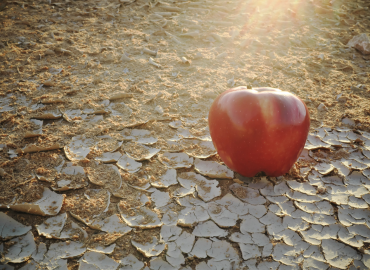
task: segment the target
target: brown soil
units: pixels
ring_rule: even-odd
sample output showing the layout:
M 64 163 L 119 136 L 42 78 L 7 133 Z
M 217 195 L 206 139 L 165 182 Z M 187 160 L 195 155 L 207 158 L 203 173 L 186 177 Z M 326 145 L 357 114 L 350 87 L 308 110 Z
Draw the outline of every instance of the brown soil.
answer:
M 56 176 L 55 166 L 59 165 L 58 157 L 64 153 L 60 150 L 25 154 L 21 150 L 32 143 L 39 147 L 66 146 L 74 136 L 82 134 L 99 142 L 80 165 L 86 167 L 94 167 L 89 161 L 103 152 L 116 150 L 115 140 L 98 138 L 104 134 L 119 139 L 123 128 L 146 128 L 160 140 L 153 147 L 182 149 L 204 155 L 192 142 L 179 146 L 168 146 L 166 140 L 176 133 L 167 123 L 184 118 L 201 119 L 197 124 L 187 126 L 194 136 L 204 135 L 210 105 L 216 96 L 232 86 L 273 87 L 294 93 L 306 103 L 309 109 L 312 129 L 322 124 L 329 127 L 347 126 L 341 122 L 346 116 L 354 121 L 358 130 L 370 131 L 370 77 L 370 57 L 345 46 L 353 36 L 369 31 L 369 2 L 337 0 L 331 5 L 325 0 L 303 1 L 264 0 L 238 1 L 165 1 L 134 0 L 130 2 L 113 0 L 61 1 L 0 1 L 0 167 L 5 173 L 0 179 L 0 205 L 10 204 L 15 196 L 19 203 L 41 199 L 43 188 L 52 186 L 49 182 L 35 178 L 33 172 L 46 178 Z M 106 206 L 106 195 L 93 194 L 91 201 L 82 195 L 90 188 L 61 192 L 67 195 L 61 212 L 70 211 L 86 219 L 103 211 Z M 151 234 L 157 236 L 159 229 L 145 231 L 135 230 L 117 240 L 118 247 L 111 256 L 117 260 L 131 253 L 146 261 L 131 245 L 131 239 L 150 239 Z M 25 139 L 25 134 L 38 128 L 30 120 L 37 115 L 56 110 L 63 112 L 78 109 L 87 113 L 70 118 L 43 121 L 42 135 Z M 128 187 L 126 183 L 138 186 L 148 183 L 143 173 L 130 174 L 121 172 L 124 185 L 117 192 L 120 198 L 137 198 L 140 192 Z M 9 215 L 26 225 L 39 225 L 44 218 L 6 210 Z M 154 12 L 165 12 L 167 5 L 178 7 L 183 11 L 163 19 L 154 16 Z M 163 172 L 152 167 L 160 162 L 154 161 L 143 167 L 149 177 L 158 177 Z M 112 207 L 119 205 L 122 211 L 127 211 L 137 203 L 121 201 L 111 198 Z M 123 145 L 138 155 L 147 151 L 130 142 Z M 232 180 L 220 180 L 222 195 L 227 193 Z M 109 109 L 121 114 L 109 113 L 103 104 L 110 99 L 114 103 Z M 144 48 L 158 51 L 156 56 L 143 52 Z M 329 154 L 334 159 L 347 155 L 346 153 Z M 98 185 L 105 185 L 108 179 L 96 179 Z M 94 116 L 104 116 L 102 121 L 94 123 Z M 70 260 L 70 268 L 77 269 L 76 261 Z M 325 104 L 327 112 L 316 109 L 321 104 Z M 109 241 L 98 234 L 95 241 Z M 150 56 L 160 67 L 148 63 Z M 8 151 L 13 151 L 19 156 L 13 159 Z M 111 98 L 118 94 L 126 94 L 121 99 Z M 131 61 L 121 60 L 125 52 Z M 94 230 L 87 230 L 91 238 Z M 98 169 L 85 169 L 88 173 Z M 182 56 L 190 61 L 181 61 Z

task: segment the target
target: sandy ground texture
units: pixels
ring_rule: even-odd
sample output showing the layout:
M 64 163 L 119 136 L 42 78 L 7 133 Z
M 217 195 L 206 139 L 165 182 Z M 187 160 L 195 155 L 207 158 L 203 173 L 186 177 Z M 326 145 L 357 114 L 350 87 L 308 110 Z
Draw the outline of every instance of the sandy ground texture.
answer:
M 170 1 L 125 0 L 103 1 L 27 1 L 0 1 L 0 269 L 180 269 L 213 270 L 260 269 L 370 269 L 370 88 L 369 84 L 370 50 L 365 43 L 355 46 L 348 43 L 354 37 L 367 32 L 370 26 L 370 4 L 366 1 L 320 0 Z M 217 95 L 230 88 L 244 85 L 254 87 L 275 87 L 298 95 L 308 106 L 311 118 L 310 135 L 300 158 L 288 174 L 278 178 L 264 177 L 245 178 L 227 168 L 217 154 L 209 134 L 207 117 L 210 106 Z

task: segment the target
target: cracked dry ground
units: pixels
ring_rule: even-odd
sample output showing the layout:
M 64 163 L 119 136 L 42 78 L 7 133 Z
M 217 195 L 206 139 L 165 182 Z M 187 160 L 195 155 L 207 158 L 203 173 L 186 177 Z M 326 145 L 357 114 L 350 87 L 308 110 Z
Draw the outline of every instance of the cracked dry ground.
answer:
M 369 57 L 346 45 L 351 38 L 369 30 L 369 3 L 365 1 L 256 1 L 147 1 L 143 0 L 87 1 L 9 1 L 0 0 L 0 269 L 195 269 L 200 270 L 261 269 L 370 269 L 370 186 Z M 230 86 L 274 87 L 294 93 L 307 103 L 311 117 L 311 130 L 302 155 L 288 174 L 277 178 L 263 177 L 245 178 L 228 169 L 219 158 L 210 138 L 207 117 L 209 107 L 217 95 Z

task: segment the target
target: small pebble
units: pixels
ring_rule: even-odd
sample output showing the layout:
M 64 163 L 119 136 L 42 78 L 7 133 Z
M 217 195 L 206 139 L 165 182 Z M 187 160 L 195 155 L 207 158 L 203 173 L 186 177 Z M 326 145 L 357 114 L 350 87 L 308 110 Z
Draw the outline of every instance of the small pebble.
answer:
M 227 81 L 227 86 L 229 87 L 233 87 L 235 84 L 234 77 L 230 79 Z
M 328 111 L 328 108 L 322 103 L 317 107 L 318 111 Z
M 163 114 L 164 113 L 163 108 L 159 105 L 157 105 L 155 109 L 156 112 L 160 114 Z

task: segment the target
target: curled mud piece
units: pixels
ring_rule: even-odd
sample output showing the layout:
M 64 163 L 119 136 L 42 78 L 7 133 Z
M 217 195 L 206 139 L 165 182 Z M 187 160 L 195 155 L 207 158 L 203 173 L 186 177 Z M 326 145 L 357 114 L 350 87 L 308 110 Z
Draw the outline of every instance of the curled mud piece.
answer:
M 33 153 L 37 152 L 50 151 L 59 149 L 62 147 L 57 143 L 52 145 L 43 147 L 44 146 L 37 146 L 33 144 L 29 145 L 28 145 L 24 148 L 22 150 L 23 153 Z
M 152 239 L 151 244 L 150 242 L 144 243 L 140 243 L 133 240 L 131 241 L 133 245 L 136 249 L 146 257 L 154 257 L 160 255 L 164 250 L 166 246 L 164 242 L 160 241 L 158 242 L 157 238 L 153 236 Z
M 184 153 L 171 153 L 167 152 L 159 156 L 159 160 L 165 165 L 170 168 L 176 169 L 181 168 L 190 168 L 193 164 L 193 158 Z
M 58 194 L 54 192 L 47 188 L 44 188 L 42 197 L 38 201 L 30 203 L 24 203 L 8 205 L 7 207 L 13 210 L 37 215 L 46 216 L 53 216 L 58 214 L 62 206 L 65 196 L 65 195 Z
M 221 195 L 221 190 L 218 186 L 218 181 L 216 180 L 209 180 L 202 176 L 198 174 L 191 172 L 187 172 L 189 173 L 182 173 L 178 176 L 178 180 L 181 185 L 189 190 L 191 187 L 195 187 L 198 193 L 198 196 L 205 201 L 209 201 L 214 198 Z
M 224 165 L 219 164 L 218 162 L 210 161 L 204 161 L 196 158 L 194 162 L 195 170 L 199 173 L 212 178 L 231 179 L 232 179 L 234 175 L 233 171 L 232 171 Z
M 55 120 L 59 119 L 63 117 L 62 112 L 61 114 L 59 110 L 55 111 L 45 111 L 32 117 L 32 118 L 42 120 Z
M 93 269 L 100 270 L 116 270 L 119 265 L 117 262 L 105 255 L 101 253 L 93 251 L 88 251 L 90 252 L 86 252 L 82 258 L 78 269 L 81 270 L 89 270 Z
M 160 64 L 156 63 L 152 57 L 150 57 L 149 60 L 149 64 L 150 64 L 158 68 L 162 68 L 162 66 Z
M 135 160 L 124 154 L 117 160 L 117 166 L 123 170 L 124 170 L 130 173 L 134 173 L 140 170 L 140 169 L 142 165 L 140 162 L 136 162 Z
M 26 226 L 18 222 L 6 214 L 2 212 L 0 212 L 0 237 L 5 240 L 9 238 L 26 234 L 27 232 L 31 230 L 31 226 Z
M 88 182 L 85 173 L 84 168 L 80 166 L 71 166 L 68 164 L 69 166 L 65 167 L 61 172 L 59 178 L 52 187 L 53 190 L 58 191 L 63 191 L 75 189 L 79 189 L 87 186 Z
M 151 50 L 147 48 L 144 48 L 143 51 L 145 53 L 153 56 L 157 56 L 158 50 Z
M 125 153 L 126 151 L 127 156 L 137 161 L 149 160 L 150 159 L 158 153 L 161 149 L 152 148 L 138 143 L 128 143 L 123 146 Z
M 73 137 L 71 142 L 66 146 L 64 147 L 64 151 L 66 155 L 67 158 L 72 161 L 84 159 L 89 153 L 91 149 L 91 147 L 95 145 L 95 142 L 91 139 L 81 135 L 80 135 Z
M 25 236 L 21 236 L 16 238 L 14 238 L 11 240 L 13 244 L 10 247 L 5 253 L 2 262 L 7 263 L 9 262 L 14 263 L 20 263 L 28 260 L 36 249 L 36 244 L 34 240 L 34 236 L 32 232 L 28 232 Z
M 37 137 L 42 135 L 42 131 L 43 121 L 35 119 L 30 119 L 30 123 L 31 123 L 37 128 L 31 131 L 27 131 L 24 137 L 25 138 L 30 138 Z
M 145 229 L 154 228 L 162 226 L 163 223 L 161 222 L 157 213 L 150 209 L 146 207 L 142 207 L 139 209 L 124 209 L 122 206 L 118 205 L 118 210 L 119 210 L 124 221 L 131 227 L 137 227 Z

